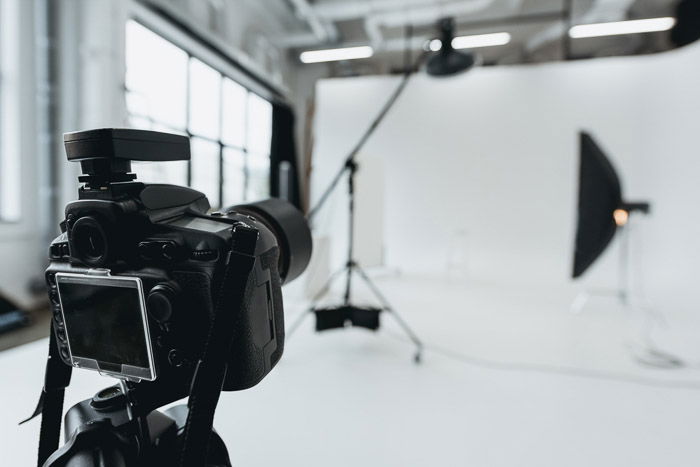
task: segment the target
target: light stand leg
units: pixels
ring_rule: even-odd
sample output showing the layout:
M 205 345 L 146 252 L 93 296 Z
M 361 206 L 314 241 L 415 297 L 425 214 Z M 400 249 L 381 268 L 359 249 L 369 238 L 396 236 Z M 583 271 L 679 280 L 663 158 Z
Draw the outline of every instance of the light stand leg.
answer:
M 629 253 L 629 247 L 630 227 L 629 224 L 621 228 L 619 256 L 618 275 L 618 293 L 621 303 L 627 307 L 630 303 L 630 269 L 631 269 Z
M 327 198 L 331 190 L 335 187 L 343 173 L 348 172 L 348 216 L 348 258 L 344 268 L 334 274 L 328 281 L 328 286 L 324 287 L 320 296 L 326 291 L 330 284 L 340 272 L 346 271 L 346 279 L 344 295 L 344 306 L 351 307 L 352 274 L 355 272 L 365 281 L 373 293 L 380 302 L 384 310 L 392 313 L 394 317 L 416 347 L 416 352 L 414 356 L 414 361 L 419 364 L 422 358 L 423 344 L 414 332 L 389 303 L 380 291 L 354 259 L 355 198 L 355 177 L 358 167 L 354 158 L 363 142 L 353 150 L 339 173 L 333 180 L 330 188 L 322 195 L 321 204 Z M 308 313 L 303 313 L 290 327 L 287 335 L 293 334 L 303 321 Z M 309 312 L 314 310 L 316 298 L 315 297 Z M 381 111 L 385 113 L 391 105 Z M 317 206 L 309 215 L 316 212 Z M 372 125 L 376 125 L 380 118 Z
M 365 282 L 381 304 L 385 311 L 390 312 L 416 347 L 416 352 L 414 356 L 414 361 L 419 364 L 422 358 L 423 344 L 422 342 L 401 316 L 391 305 L 386 298 L 365 272 L 359 265 L 355 264 L 354 269 L 360 277 Z
M 577 294 L 570 306 L 570 312 L 574 314 L 580 314 L 589 300 L 591 296 L 589 292 L 583 291 Z
M 619 238 L 618 280 L 616 289 L 605 291 L 588 290 L 580 292 L 575 298 L 570 307 L 571 312 L 577 314 L 583 311 L 591 297 L 614 296 L 625 309 L 631 311 L 633 315 L 640 315 L 643 320 L 641 335 L 641 342 L 633 345 L 633 358 L 642 365 L 657 368 L 678 368 L 684 365 L 683 361 L 677 357 L 658 348 L 652 338 L 653 323 L 656 317 L 653 306 L 645 301 L 641 292 L 632 293 L 632 270 L 630 248 L 632 229 L 632 219 L 631 215 L 626 225 L 622 227 Z
M 346 269 L 345 267 L 337 270 L 333 273 L 331 275 L 322 288 L 312 298 L 310 307 L 299 314 L 299 315 L 289 327 L 285 334 L 287 338 L 291 337 L 303 322 L 308 315 L 312 313 L 319 300 L 329 291 L 332 284 Z
M 632 293 L 630 281 L 632 274 L 632 267 L 630 257 L 630 248 L 633 220 L 631 215 L 628 222 L 623 228 L 621 239 L 620 252 L 619 279 L 619 296 L 623 306 L 642 316 L 644 321 L 642 331 L 642 341 L 640 347 L 636 353 L 635 358 L 640 364 L 656 368 L 678 368 L 684 366 L 683 361 L 675 356 L 658 348 L 654 342 L 652 336 L 654 321 L 657 317 L 652 304 L 646 302 L 643 293 Z

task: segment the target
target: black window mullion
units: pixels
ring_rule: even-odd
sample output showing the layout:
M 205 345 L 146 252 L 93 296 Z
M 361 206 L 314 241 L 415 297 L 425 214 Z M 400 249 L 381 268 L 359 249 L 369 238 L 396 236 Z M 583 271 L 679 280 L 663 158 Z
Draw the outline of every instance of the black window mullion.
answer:
M 190 112 L 191 110 L 190 106 L 191 88 L 190 90 L 191 82 L 191 72 L 190 72 L 192 56 L 188 54 L 186 77 L 186 126 L 185 130 L 189 139 L 191 140 L 192 134 L 190 130 L 191 120 Z M 192 183 L 192 163 L 191 156 L 186 167 L 188 167 L 187 174 L 187 185 L 191 187 Z
M 250 181 L 250 176 L 248 156 L 248 145 L 249 143 L 248 138 L 250 121 L 249 118 L 249 99 L 251 92 L 247 91 L 246 93 L 244 115 L 244 129 L 242 153 L 243 159 L 244 185 L 243 183 L 243 199 L 246 203 L 248 200 L 248 189 Z
M 218 188 L 219 194 L 219 206 L 224 208 L 224 169 L 223 154 L 224 150 L 223 137 L 223 116 L 224 110 L 223 89 L 223 85 L 225 77 L 222 73 L 219 85 L 219 103 L 220 101 L 219 110 L 219 137 L 218 141 L 219 147 L 219 161 L 218 159 L 219 167 Z

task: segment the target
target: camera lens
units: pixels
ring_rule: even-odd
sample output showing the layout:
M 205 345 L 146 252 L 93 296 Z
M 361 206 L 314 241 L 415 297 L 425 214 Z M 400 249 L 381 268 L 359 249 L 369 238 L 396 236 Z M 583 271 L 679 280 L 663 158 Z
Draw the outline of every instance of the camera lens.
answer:
M 107 259 L 109 248 L 109 243 L 105 232 L 101 224 L 94 217 L 86 216 L 77 220 L 72 227 L 70 240 L 72 256 L 87 265 L 92 266 L 103 266 Z
M 275 198 L 272 198 L 258 202 L 234 207 L 234 211 L 250 214 L 260 219 L 272 229 L 280 249 L 280 275 L 283 279 L 283 283 L 287 283 L 299 276 L 307 268 L 312 252 L 312 241 L 310 229 L 304 215 L 289 202 Z

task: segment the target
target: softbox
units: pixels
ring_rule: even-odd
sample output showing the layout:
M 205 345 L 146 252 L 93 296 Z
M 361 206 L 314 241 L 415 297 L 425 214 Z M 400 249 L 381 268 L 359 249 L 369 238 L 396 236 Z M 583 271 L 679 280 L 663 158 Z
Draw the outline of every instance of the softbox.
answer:
M 602 150 L 588 133 L 580 132 L 580 162 L 579 181 L 578 218 L 575 242 L 573 273 L 574 278 L 581 276 L 605 250 L 614 237 L 617 227 L 614 217 L 614 211 L 623 205 L 620 181 L 614 168 Z

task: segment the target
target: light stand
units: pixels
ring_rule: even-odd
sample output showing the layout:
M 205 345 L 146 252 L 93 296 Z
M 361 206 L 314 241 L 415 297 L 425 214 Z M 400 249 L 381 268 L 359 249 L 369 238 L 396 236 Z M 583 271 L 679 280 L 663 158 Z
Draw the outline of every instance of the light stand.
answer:
M 645 321 L 641 347 L 634 357 L 638 362 L 647 366 L 659 368 L 678 368 L 684 365 L 683 361 L 671 354 L 659 349 L 653 341 L 651 331 L 653 326 L 652 322 L 655 318 L 653 306 L 644 297 L 643 293 L 634 294 L 630 285 L 632 274 L 632 267 L 630 257 L 630 246 L 633 229 L 635 213 L 648 214 L 650 206 L 646 203 L 627 203 L 623 209 L 619 209 L 615 212 L 619 233 L 618 284 L 616 289 L 589 289 L 579 292 L 574 299 L 570 307 L 571 312 L 577 314 L 582 312 L 591 298 L 596 297 L 609 297 L 616 298 L 625 309 L 644 312 Z
M 355 198 L 355 177 L 358 167 L 353 155 L 345 163 L 338 175 L 333 181 L 327 193 L 332 191 L 344 174 L 348 175 L 348 190 L 349 202 L 348 207 L 349 223 L 349 238 L 346 263 L 342 268 L 332 274 L 324 285 L 313 299 L 310 308 L 301 314 L 288 330 L 287 335 L 292 335 L 302 323 L 308 314 L 313 313 L 317 315 L 317 320 L 323 313 L 341 313 L 340 323 L 343 327 L 349 323 L 373 329 L 378 328 L 378 314 L 382 311 L 389 312 L 416 347 L 414 362 L 419 363 L 422 357 L 423 343 L 400 315 L 392 306 L 378 287 L 361 267 L 354 257 Z M 368 287 L 381 305 L 380 309 L 361 307 L 352 304 L 352 283 L 353 273 L 357 275 Z M 317 308 L 318 302 L 328 291 L 333 283 L 344 272 L 346 278 L 343 303 L 343 308 Z
M 321 329 L 318 325 L 326 314 L 335 325 L 323 326 L 322 328 L 341 327 L 351 324 L 377 330 L 379 324 L 378 320 L 381 310 L 391 313 L 416 347 L 414 358 L 415 363 L 421 362 L 423 346 L 422 342 L 404 320 L 391 305 L 379 289 L 360 266 L 354 256 L 355 198 L 355 177 L 358 167 L 356 156 L 405 88 L 416 66 L 405 71 L 401 81 L 382 109 L 347 157 L 343 165 L 322 195 L 315 207 L 309 211 L 308 219 L 312 219 L 329 197 L 345 174 L 348 176 L 349 215 L 349 240 L 347 261 L 341 269 L 332 274 L 326 283 L 315 296 L 309 309 L 301 314 L 288 330 L 286 335 L 291 336 L 303 322 L 308 314 L 313 313 L 317 315 L 317 329 Z M 352 304 L 352 282 L 353 274 L 357 274 L 367 285 L 380 304 L 381 308 L 360 307 Z M 333 283 L 344 272 L 346 279 L 343 306 L 338 308 L 317 308 L 318 302 L 328 291 Z M 417 64 L 421 63 L 423 55 L 418 59 Z
M 326 283 L 312 299 L 312 304 L 308 311 L 301 314 L 286 332 L 288 336 L 294 333 L 309 313 L 315 313 L 317 320 L 317 330 L 345 327 L 349 324 L 375 330 L 379 327 L 379 315 L 381 311 L 390 312 L 415 346 L 414 362 L 419 363 L 422 355 L 423 344 L 414 332 L 392 306 L 355 259 L 353 250 L 355 218 L 355 175 L 358 169 L 356 156 L 383 119 L 405 88 L 414 71 L 420 67 L 427 54 L 421 52 L 414 64 L 411 64 L 410 43 L 412 28 L 409 24 L 406 35 L 405 68 L 402 80 L 374 120 L 347 157 L 343 165 L 320 198 L 315 207 L 309 211 L 308 218 L 312 219 L 326 201 L 346 172 L 348 176 L 349 211 L 349 234 L 348 257 L 344 266 L 332 274 Z M 429 59 L 426 70 L 429 75 L 445 77 L 453 75 L 469 70 L 475 63 L 473 55 L 467 52 L 455 51 L 451 44 L 454 34 L 454 18 L 444 18 L 437 23 L 441 34 L 441 50 Z M 381 305 L 381 308 L 361 307 L 351 304 L 352 274 L 356 274 L 364 281 Z M 317 308 L 318 301 L 329 291 L 332 284 L 342 273 L 346 273 L 346 280 L 343 306 L 332 308 Z
M 618 299 L 622 306 L 627 307 L 631 305 L 631 299 L 629 283 L 631 268 L 631 264 L 629 258 L 629 253 L 630 233 L 631 225 L 619 226 L 619 252 L 617 270 L 617 287 L 613 289 L 599 288 L 590 288 L 580 291 L 573 300 L 570 307 L 570 311 L 575 314 L 581 313 L 585 308 L 592 297 L 610 297 Z

